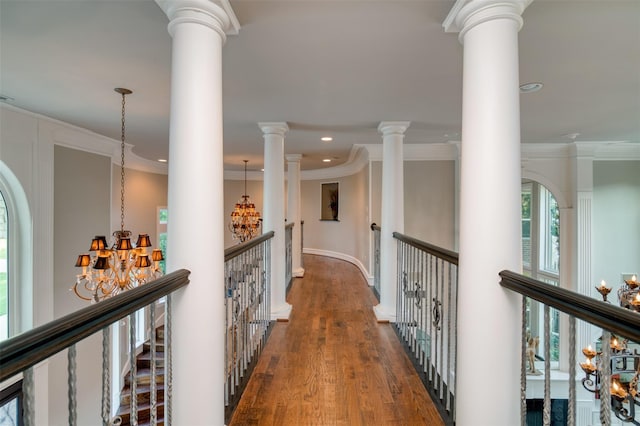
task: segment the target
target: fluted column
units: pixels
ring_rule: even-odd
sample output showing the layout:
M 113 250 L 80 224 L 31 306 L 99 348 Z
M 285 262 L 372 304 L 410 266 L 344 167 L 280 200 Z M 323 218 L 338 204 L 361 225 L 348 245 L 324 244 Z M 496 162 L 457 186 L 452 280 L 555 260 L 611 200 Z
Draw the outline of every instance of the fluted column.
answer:
M 287 164 L 288 181 L 287 192 L 287 223 L 295 223 L 292 232 L 292 273 L 293 277 L 304 277 L 304 269 L 302 266 L 301 221 L 300 166 L 301 154 L 291 154 L 286 156 Z
M 224 344 L 225 340 L 224 319 L 224 293 L 220 288 L 224 275 L 224 244 L 219 231 L 224 228 L 223 175 L 222 65 L 221 52 L 230 18 L 223 9 L 209 1 L 199 0 L 156 0 L 169 19 L 168 29 L 172 39 L 171 107 L 168 188 L 168 207 L 171 217 L 168 227 L 167 267 L 169 271 L 185 268 L 191 271 L 190 284 L 173 296 L 173 387 L 172 416 L 173 424 L 184 425 L 224 424 Z M 202 182 L 207 182 L 208 191 L 202 191 Z
M 283 319 L 288 319 L 292 307 L 286 301 L 285 241 L 284 186 L 284 135 L 289 129 L 287 122 L 262 122 L 258 124 L 263 133 L 264 141 L 264 183 L 263 216 L 263 232 L 274 231 L 271 248 L 271 316 L 272 320 Z
M 445 30 L 457 32 L 464 46 L 460 208 L 460 226 L 457 372 L 456 376 L 457 424 L 462 426 L 475 425 L 510 426 L 520 424 L 520 386 L 521 296 L 500 287 L 498 272 L 504 269 L 521 271 L 521 184 L 518 43 L 518 32 L 523 23 L 521 15 L 531 0 L 492 0 L 480 1 L 458 0 L 445 22 Z M 481 391 L 487 384 L 491 391 Z
M 404 233 L 404 227 L 403 139 L 404 133 L 411 122 L 389 122 L 380 122 L 378 129 L 383 138 L 382 186 L 381 203 L 380 276 L 380 303 L 373 308 L 378 320 L 395 322 L 396 317 L 397 281 L 397 241 L 393 237 L 393 232 Z

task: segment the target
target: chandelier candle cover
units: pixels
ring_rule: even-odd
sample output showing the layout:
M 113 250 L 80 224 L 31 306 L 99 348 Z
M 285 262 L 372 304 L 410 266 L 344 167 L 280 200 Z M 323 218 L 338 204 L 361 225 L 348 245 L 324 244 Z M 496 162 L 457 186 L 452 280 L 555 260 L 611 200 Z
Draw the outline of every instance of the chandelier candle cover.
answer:
M 608 344 L 602 337 L 594 350 L 590 345 L 582 350 L 587 360 L 579 364 L 586 376 L 582 379 L 583 388 L 599 396 L 603 386 L 608 386 L 611 397 L 611 408 L 616 417 L 626 423 L 640 425 L 636 416 L 636 407 L 640 405 L 640 342 L 633 342 L 611 335 Z M 622 307 L 640 312 L 640 296 L 638 290 L 637 276 L 633 275 L 629 280 L 625 280 L 618 292 L 619 302 Z M 602 359 L 608 358 L 610 363 L 611 375 L 610 383 L 604 383 L 602 377 Z M 604 302 L 607 302 L 607 296 L 611 290 L 603 280 L 596 288 L 601 295 Z M 608 357 L 602 357 L 606 350 Z
M 157 278 L 162 274 L 158 263 L 164 259 L 161 249 L 154 249 L 150 255 L 147 251 L 152 245 L 148 234 L 139 234 L 135 248 L 130 241 L 131 231 L 124 229 L 125 159 L 125 96 L 132 93 L 130 89 L 120 88 L 113 89 L 122 96 L 121 129 L 121 228 L 113 233 L 113 244 L 109 247 L 105 236 L 95 236 L 90 245 L 89 252 L 78 256 L 75 266 L 82 268 L 82 272 L 76 276 L 76 282 L 72 288 L 76 295 L 82 299 L 95 303 L 141 285 Z
M 229 230 L 231 231 L 233 238 L 237 240 L 241 243 L 250 240 L 258 234 L 261 220 L 260 213 L 256 211 L 255 204 L 251 202 L 247 193 L 247 166 L 248 160 L 244 160 L 244 193 L 239 201 L 235 205 L 234 211 L 231 214 L 231 221 L 229 225 Z

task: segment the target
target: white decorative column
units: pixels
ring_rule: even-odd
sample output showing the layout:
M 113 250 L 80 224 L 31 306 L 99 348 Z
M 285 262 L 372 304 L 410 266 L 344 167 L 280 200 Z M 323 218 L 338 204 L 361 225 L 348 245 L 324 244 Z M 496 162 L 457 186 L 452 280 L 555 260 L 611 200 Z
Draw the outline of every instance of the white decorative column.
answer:
M 288 191 L 287 198 L 287 223 L 295 223 L 292 232 L 292 277 L 304 277 L 304 270 L 302 266 L 301 216 L 300 161 L 303 155 L 299 154 L 291 154 L 286 156 L 287 163 L 288 183 L 287 187 Z
M 224 424 L 224 362 L 225 322 L 224 293 L 221 289 L 224 278 L 224 244 L 219 232 L 225 227 L 223 205 L 223 142 L 221 52 L 230 18 L 223 9 L 211 2 L 202 0 L 156 0 L 170 20 L 168 29 L 173 39 L 172 60 L 170 136 L 168 187 L 168 208 L 171 218 L 168 225 L 167 269 L 171 271 L 181 268 L 190 269 L 190 284 L 173 296 L 172 346 L 173 362 L 173 385 L 172 416 L 173 424 L 184 425 Z M 202 191 L 203 182 L 207 184 L 208 191 Z
M 531 0 L 496 0 L 478 1 L 458 0 L 443 24 L 447 32 L 459 32 L 459 39 L 464 45 L 461 161 L 458 326 L 456 389 L 456 424 L 461 426 L 476 425 L 509 426 L 520 424 L 520 398 L 521 296 L 500 287 L 498 273 L 503 269 L 521 272 L 521 178 L 518 49 L 518 32 L 523 23 L 521 15 Z M 481 391 L 488 385 L 491 391 Z
M 572 163 L 575 188 L 574 209 L 574 243 L 575 251 L 573 268 L 576 272 L 575 280 L 573 289 L 578 293 L 592 297 L 597 300 L 602 299 L 595 289 L 598 281 L 593 279 L 592 254 L 592 244 L 593 168 L 593 162 L 595 154 L 595 145 L 588 143 L 574 142 Z M 578 385 L 579 393 L 576 410 L 576 424 L 591 424 L 593 418 L 597 418 L 597 408 L 600 404 L 594 404 L 593 395 L 582 391 Z M 577 321 L 576 328 L 576 337 L 577 353 L 581 354 L 579 349 L 593 344 L 601 335 L 602 330 L 590 325 L 583 321 Z
M 395 322 L 396 318 L 397 280 L 397 242 L 393 237 L 393 232 L 404 233 L 404 214 L 403 145 L 404 133 L 409 126 L 411 122 L 389 121 L 379 123 L 378 131 L 382 134 L 383 142 L 381 213 L 380 258 L 380 303 L 373 308 L 378 321 L 386 321 Z
M 274 236 L 271 243 L 271 320 L 288 319 L 292 307 L 286 301 L 285 243 L 284 184 L 284 135 L 289 129 L 287 122 L 262 122 L 258 124 L 263 133 L 264 141 L 264 175 L 263 210 L 263 232 L 274 231 Z

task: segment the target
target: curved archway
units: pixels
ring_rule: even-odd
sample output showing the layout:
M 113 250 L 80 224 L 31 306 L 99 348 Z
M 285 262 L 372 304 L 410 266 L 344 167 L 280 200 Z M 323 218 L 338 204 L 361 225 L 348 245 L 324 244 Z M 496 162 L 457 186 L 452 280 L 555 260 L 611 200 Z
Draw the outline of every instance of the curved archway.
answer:
M 17 177 L 5 163 L 0 160 L 0 190 L 6 204 L 6 214 L 10 229 L 10 237 L 7 241 L 7 259 L 6 268 L 8 272 L 7 276 L 8 314 L 8 335 L 10 336 L 33 327 L 33 270 L 31 213 L 26 194 Z

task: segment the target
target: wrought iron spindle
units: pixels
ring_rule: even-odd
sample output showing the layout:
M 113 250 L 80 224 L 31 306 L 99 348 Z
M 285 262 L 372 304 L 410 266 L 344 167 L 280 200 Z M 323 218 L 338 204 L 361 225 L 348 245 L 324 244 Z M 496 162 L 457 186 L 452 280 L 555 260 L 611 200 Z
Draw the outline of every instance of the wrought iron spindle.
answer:
M 544 309 L 544 386 L 543 420 L 543 426 L 549 426 L 551 423 L 551 407 L 550 384 L 550 374 L 551 370 L 550 365 L 550 307 L 545 304 Z
M 152 426 L 157 425 L 157 382 L 156 359 L 156 303 L 152 302 L 149 308 L 150 338 L 150 368 L 151 372 L 150 389 L 150 421 Z
M 135 426 L 138 424 L 137 413 L 138 415 L 137 400 L 137 382 L 136 378 L 137 376 L 136 353 L 136 314 L 134 311 L 129 317 L 129 349 L 130 371 L 130 423 Z
M 77 423 L 77 377 L 76 372 L 77 368 L 76 357 L 76 347 L 75 344 L 69 347 L 67 352 L 68 358 L 68 422 L 69 426 L 75 426 Z
M 108 426 L 112 420 L 110 418 L 111 414 L 111 383 L 110 370 L 111 361 L 110 363 L 111 347 L 111 329 L 109 325 L 103 329 L 102 337 L 102 409 L 101 413 L 103 426 Z

